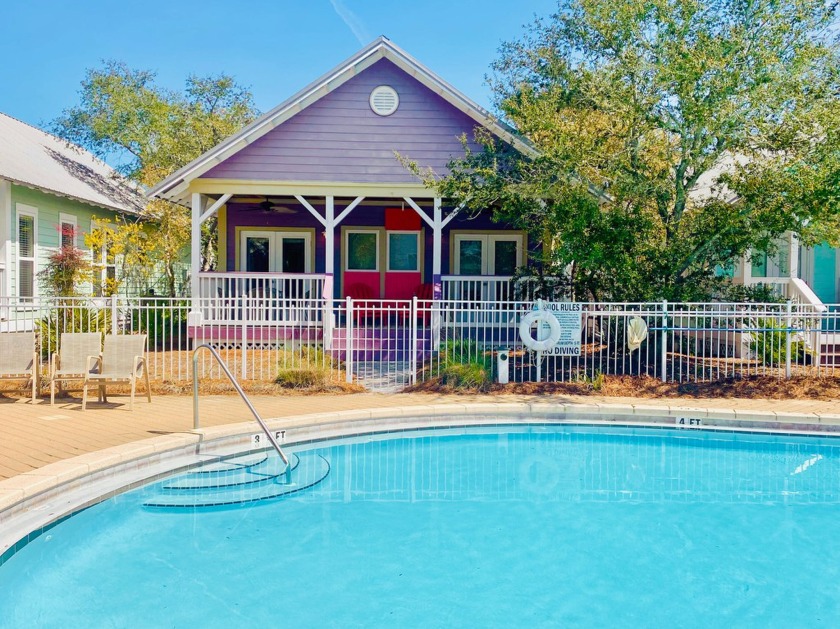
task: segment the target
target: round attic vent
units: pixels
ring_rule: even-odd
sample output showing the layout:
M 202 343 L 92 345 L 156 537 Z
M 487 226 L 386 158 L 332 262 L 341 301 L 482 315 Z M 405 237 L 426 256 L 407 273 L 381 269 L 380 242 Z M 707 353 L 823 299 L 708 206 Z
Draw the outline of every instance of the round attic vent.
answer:
M 399 97 L 397 93 L 392 87 L 385 85 L 381 85 L 372 90 L 369 101 L 371 109 L 377 114 L 381 116 L 387 116 L 392 114 L 397 110 L 399 103 Z

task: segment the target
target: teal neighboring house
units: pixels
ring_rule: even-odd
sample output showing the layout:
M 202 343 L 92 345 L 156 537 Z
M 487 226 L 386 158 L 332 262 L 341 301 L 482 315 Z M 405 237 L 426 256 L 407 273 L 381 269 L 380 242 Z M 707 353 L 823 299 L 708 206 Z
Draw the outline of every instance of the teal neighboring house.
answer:
M 96 227 L 93 217 L 100 219 L 138 216 L 145 203 L 143 195 L 112 168 L 83 149 L 71 145 L 41 130 L 0 113 L 0 298 L 30 298 L 39 296 L 38 274 L 51 251 L 69 243 L 87 251 L 84 235 Z M 86 292 L 99 294 L 106 279 L 116 273 L 114 257 L 105 250 L 97 250 L 93 261 L 95 272 L 92 284 Z

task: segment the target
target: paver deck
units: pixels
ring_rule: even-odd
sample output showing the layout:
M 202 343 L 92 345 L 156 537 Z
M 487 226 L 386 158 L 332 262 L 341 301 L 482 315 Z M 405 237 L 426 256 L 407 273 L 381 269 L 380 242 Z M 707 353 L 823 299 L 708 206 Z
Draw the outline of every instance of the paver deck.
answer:
M 111 396 L 107 405 L 93 404 L 83 413 L 78 400 L 62 399 L 51 407 L 48 401 L 32 404 L 28 401 L 0 398 L 0 481 L 72 457 L 157 436 L 189 432 L 193 428 L 192 397 L 171 395 L 154 397 L 151 405 L 141 398 L 136 399 L 134 412 L 128 410 L 127 398 Z M 444 395 L 420 393 L 406 394 L 367 394 L 299 396 L 269 395 L 250 397 L 256 409 L 267 419 L 359 409 L 475 403 L 533 402 L 567 404 L 617 404 L 710 409 L 731 409 L 747 411 L 810 413 L 819 415 L 840 414 L 840 401 L 771 400 L 717 398 L 648 399 L 592 396 L 542 395 Z M 201 397 L 201 428 L 243 422 L 253 419 L 238 395 Z

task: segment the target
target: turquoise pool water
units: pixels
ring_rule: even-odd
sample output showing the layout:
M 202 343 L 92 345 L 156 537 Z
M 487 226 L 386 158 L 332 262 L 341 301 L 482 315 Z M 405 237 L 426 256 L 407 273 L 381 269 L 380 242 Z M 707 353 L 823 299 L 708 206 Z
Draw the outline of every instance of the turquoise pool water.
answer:
M 349 627 L 487 627 L 636 626 L 654 627 L 835 626 L 840 618 L 840 440 L 672 430 L 534 426 L 485 434 L 394 435 L 394 439 L 318 447 L 297 455 L 319 455 L 329 462 L 329 475 L 317 485 L 296 494 L 243 506 L 199 510 L 150 508 L 142 505 L 161 492 L 161 483 L 125 493 L 82 512 L 43 533 L 0 566 L 0 627 L 229 627 L 238 626 Z

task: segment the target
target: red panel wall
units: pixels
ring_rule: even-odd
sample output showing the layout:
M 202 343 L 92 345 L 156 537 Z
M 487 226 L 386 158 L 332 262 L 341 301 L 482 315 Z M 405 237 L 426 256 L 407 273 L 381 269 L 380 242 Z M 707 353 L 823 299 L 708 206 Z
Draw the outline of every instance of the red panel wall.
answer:
M 385 208 L 385 229 L 391 231 L 419 231 L 421 228 L 421 218 L 413 209 Z
M 385 274 L 385 298 L 390 299 L 410 299 L 414 296 L 415 290 L 422 284 L 420 272 L 391 272 Z
M 377 271 L 345 271 L 343 279 L 343 297 L 350 296 L 355 299 L 363 297 L 350 290 L 354 285 L 361 285 L 369 288 L 370 299 L 377 299 L 381 298 L 380 285 L 380 273 Z

